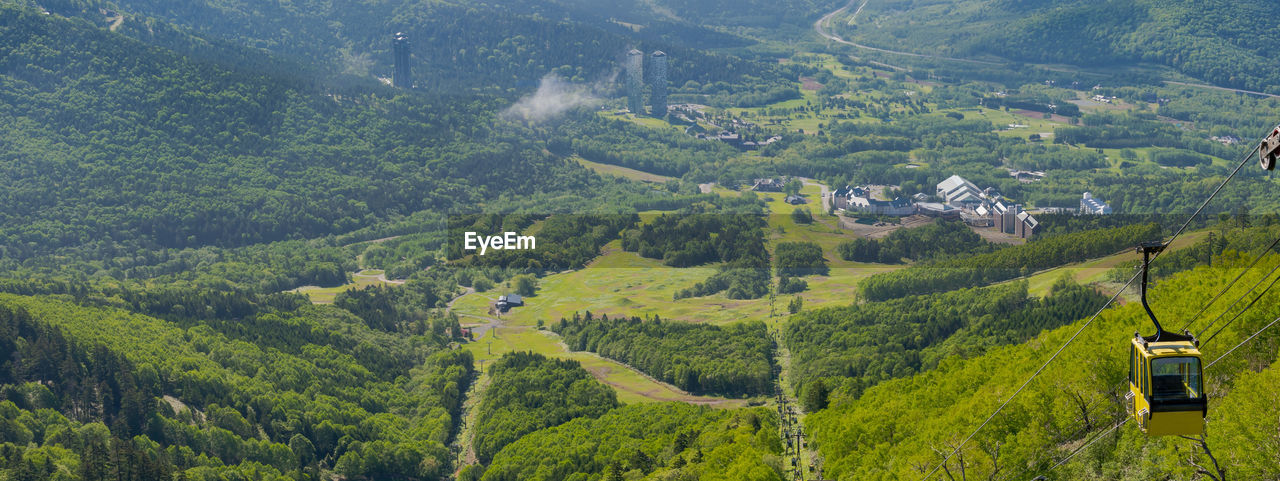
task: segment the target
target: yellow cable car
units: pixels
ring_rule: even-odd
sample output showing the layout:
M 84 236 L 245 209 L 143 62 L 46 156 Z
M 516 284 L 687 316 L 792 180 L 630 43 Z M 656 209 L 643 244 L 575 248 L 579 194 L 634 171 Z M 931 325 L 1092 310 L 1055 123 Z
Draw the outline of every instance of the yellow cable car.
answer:
M 1128 409 L 1143 432 L 1150 436 L 1186 435 L 1194 436 L 1203 434 L 1207 409 L 1207 397 L 1203 387 L 1202 363 L 1197 340 L 1188 333 L 1177 334 L 1164 331 L 1149 306 L 1146 299 L 1147 269 L 1151 254 L 1163 250 L 1164 244 L 1144 244 L 1137 249 L 1144 254 L 1141 290 L 1141 303 L 1158 331 L 1155 335 L 1144 337 L 1136 333 L 1131 343 L 1129 382 L 1130 391 L 1126 396 Z

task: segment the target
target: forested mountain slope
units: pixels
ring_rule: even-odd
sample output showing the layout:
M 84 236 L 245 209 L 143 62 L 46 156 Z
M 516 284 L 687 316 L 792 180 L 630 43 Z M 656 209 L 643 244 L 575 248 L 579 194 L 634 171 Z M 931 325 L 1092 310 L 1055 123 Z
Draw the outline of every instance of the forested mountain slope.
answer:
M 0 142 L 0 201 L 10 208 L 0 214 L 0 250 L 7 259 L 24 259 L 74 247 L 94 258 L 115 257 L 121 250 L 243 245 L 346 233 L 415 212 L 471 209 L 518 189 L 522 197 L 563 194 L 611 196 L 612 203 L 627 204 L 618 191 L 644 191 L 620 183 L 585 188 L 600 180 L 578 166 L 552 158 L 534 139 L 546 135 L 497 120 L 495 114 L 508 106 L 516 86 L 526 88 L 551 71 L 581 82 L 606 79 L 617 67 L 617 55 L 638 40 L 574 22 L 511 14 L 494 16 L 436 3 L 417 4 L 412 24 L 441 37 L 418 40 L 423 83 L 430 84 L 432 75 L 477 86 L 447 95 L 406 93 L 357 77 L 330 78 L 321 51 L 308 63 L 222 42 L 250 42 L 266 34 L 209 11 L 209 26 L 228 21 L 226 39 L 213 42 L 160 21 L 131 14 L 109 31 L 84 20 L 98 15 L 92 4 L 73 0 L 42 5 L 56 13 L 46 16 L 30 2 L 0 4 L 0 122 L 8 134 Z M 796 72 L 767 64 L 673 47 L 672 78 L 709 102 L 737 101 L 728 93 L 745 86 L 774 95 L 799 95 L 788 79 Z M 288 45 L 315 45 L 331 53 L 346 48 L 291 36 Z M 363 46 L 390 62 L 382 34 Z M 275 17 L 241 6 L 255 22 Z M 442 68 L 429 67 L 428 57 L 455 62 Z M 492 95 L 473 93 L 503 86 Z M 449 29 L 430 23 L 451 21 Z M 317 15 L 310 9 L 299 22 Z
M 523 145 L 519 138 L 501 137 L 485 127 L 485 101 L 399 95 L 389 90 L 325 91 L 295 77 L 222 69 L 76 22 L 12 7 L 0 7 L 0 69 L 0 121 L 7 133 L 0 143 L 0 202 L 7 206 L 0 215 L 0 241 L 6 256 L 21 257 L 81 244 L 172 247 L 245 244 L 347 232 L 394 213 L 405 214 L 431 207 L 441 209 L 481 200 L 487 189 L 510 189 L 517 181 L 499 173 L 502 166 L 521 165 L 520 185 L 527 189 L 546 185 L 564 164 Z
M 636 317 L 610 320 L 607 316 L 594 319 L 589 311 L 582 317 L 577 313 L 552 325 L 553 331 L 562 336 L 569 349 L 593 352 L 632 366 L 656 378 L 692 393 L 711 393 L 733 395 L 767 395 L 772 391 L 774 368 L 772 353 L 774 346 L 763 322 L 745 322 L 725 327 L 674 321 L 663 321 L 659 318 L 643 319 Z
M 38 472 L 68 471 L 74 475 L 61 479 L 166 479 L 181 472 L 189 479 L 279 478 L 286 473 L 334 472 L 353 478 L 434 479 L 443 474 L 448 461 L 444 444 L 452 432 L 464 382 L 471 372 L 470 353 L 444 349 L 445 338 L 391 335 L 367 329 L 361 321 L 336 309 L 266 310 L 232 324 L 196 323 L 185 326 L 112 308 L 84 307 L 68 301 L 0 294 L 0 382 L 5 400 L 0 403 L 0 476 L 9 479 L 46 479 Z
M 777 29 L 787 26 L 802 26 L 807 28 L 812 20 L 843 4 L 843 0 L 788 0 L 778 1 L 756 0 L 657 0 L 654 2 L 671 12 L 677 17 L 701 23 L 724 26 L 739 26 L 772 29 Z
M 1068 279 L 1058 279 L 1050 294 L 1042 299 L 1029 298 L 1025 280 L 984 288 L 961 289 L 944 293 L 904 297 L 887 301 L 808 311 L 792 317 L 787 324 L 786 341 L 792 353 L 792 363 L 797 373 L 790 378 L 797 391 L 828 388 L 856 396 L 865 389 L 882 381 L 928 371 L 950 358 L 975 356 L 995 346 L 1020 342 L 1039 334 L 1042 330 L 1055 328 L 1095 311 L 1105 303 L 1106 297 L 1089 287 L 1081 286 Z
M 1153 330 L 1139 303 L 1106 310 L 1065 352 L 950 460 L 947 468 L 958 476 L 961 465 L 969 478 L 1028 479 L 1047 473 L 1051 479 L 1191 479 L 1195 470 L 1188 460 L 1213 468 L 1203 451 L 1191 452 L 1193 442 L 1178 437 L 1146 438 L 1131 422 L 1055 471 L 1048 470 L 1090 438 L 1124 419 L 1128 341 L 1135 331 L 1149 333 Z M 1080 328 L 1084 320 L 1044 333 L 1026 344 L 996 348 L 975 359 L 946 359 L 935 369 L 908 378 L 883 382 L 856 398 L 837 392 L 830 407 L 805 419 L 826 461 L 827 476 L 842 479 L 918 479 L 941 463 L 943 455 L 950 452 Z M 1280 339 L 1280 331 L 1268 330 L 1205 371 L 1209 404 L 1206 441 L 1222 466 L 1243 479 L 1270 479 L 1280 474 L 1280 465 L 1258 454 L 1274 447 L 1277 425 L 1273 384 L 1280 366 L 1275 365 Z M 1221 301 L 1198 319 L 1190 318 L 1240 271 L 1221 267 L 1243 267 L 1249 258 L 1228 256 L 1211 268 L 1202 267 L 1160 280 L 1151 292 L 1153 307 L 1168 329 L 1179 328 L 1190 322 L 1193 333 L 1201 331 L 1224 308 L 1229 320 L 1239 308 Z M 1273 320 L 1280 311 L 1280 301 L 1272 294 L 1265 296 L 1235 322 L 1228 323 L 1220 336 L 1201 345 L 1206 366 Z M 1233 299 L 1262 277 L 1267 269 L 1250 271 L 1224 298 Z M 1269 256 L 1260 266 L 1274 265 L 1280 258 Z
M 31 9 L 0 5 L 0 123 L 6 131 L 0 148 L 0 257 L 8 261 L 73 251 L 92 259 L 108 259 L 141 249 L 237 246 L 346 233 L 426 210 L 441 214 L 508 202 L 518 190 L 524 209 L 535 208 L 539 196 L 574 196 L 554 202 L 555 209 L 602 207 L 586 198 L 609 195 L 610 204 L 627 205 L 627 193 L 672 198 L 672 193 L 603 181 L 577 165 L 559 160 L 538 147 L 527 130 L 494 118 L 508 102 L 488 95 L 446 97 L 426 94 L 407 94 L 371 83 L 349 87 L 326 86 L 270 57 L 230 47 L 217 49 L 229 58 L 249 58 L 249 66 L 237 69 L 153 46 L 84 23 Z
M 1076 0 L 870 0 L 852 26 L 834 22 L 841 34 L 879 47 L 954 56 L 996 55 L 1018 61 L 1066 63 L 1089 67 L 1121 65 L 1142 61 L 1170 66 L 1181 72 L 1219 85 L 1280 93 L 1280 67 L 1273 62 L 1273 53 L 1280 45 L 1280 35 L 1274 27 L 1274 3 L 1264 0 L 1108 0 L 1103 2 Z
M 691 22 L 661 23 L 656 31 L 631 29 L 591 9 L 551 2 L 519 2 L 490 5 L 439 0 L 398 0 L 387 2 L 344 0 L 332 2 L 240 2 L 209 0 L 176 3 L 160 0 L 125 0 L 117 3 L 125 20 L 114 30 L 139 39 L 168 46 L 189 43 L 178 35 L 156 35 L 155 22 L 178 25 L 187 33 L 249 47 L 264 49 L 316 68 L 318 72 L 340 72 L 363 78 L 392 76 L 391 34 L 407 32 L 412 45 L 414 77 L 419 88 L 435 92 L 459 93 L 480 90 L 501 93 L 510 88 L 533 89 L 544 75 L 552 72 L 577 82 L 598 82 L 619 88 L 613 80 L 628 49 L 667 51 L 674 88 L 692 80 L 701 84 L 725 82 L 741 86 L 777 82 L 784 69 L 776 64 L 705 52 L 707 48 L 738 47 L 752 43 L 744 38 L 711 31 Z M 90 19 L 105 27 L 109 22 L 98 11 L 114 8 L 96 0 L 57 0 L 40 4 L 56 13 Z
M 761 408 L 733 411 L 668 403 L 623 406 L 597 418 L 580 418 L 556 427 L 535 432 L 510 445 L 499 453 L 480 479 L 488 481 L 583 479 L 636 479 L 655 480 L 694 479 L 710 481 L 773 481 L 782 479 L 782 442 L 775 434 L 779 424 L 776 412 Z
M 474 445 L 477 456 L 482 462 L 487 462 L 505 446 L 532 432 L 564 423 L 580 417 L 596 418 L 619 405 L 614 390 L 598 382 L 577 361 L 554 359 L 530 352 L 511 352 L 492 364 L 488 372 L 492 385 L 478 409 L 475 431 Z

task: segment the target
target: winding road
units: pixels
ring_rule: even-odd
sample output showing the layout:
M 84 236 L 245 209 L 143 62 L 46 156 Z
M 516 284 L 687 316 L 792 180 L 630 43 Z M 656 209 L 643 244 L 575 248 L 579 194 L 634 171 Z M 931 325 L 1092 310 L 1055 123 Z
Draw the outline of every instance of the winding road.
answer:
M 851 0 L 846 5 L 823 16 L 814 23 L 814 29 L 817 34 L 831 41 L 868 51 L 903 56 L 950 61 L 973 64 L 995 66 L 1002 66 L 1008 64 L 999 62 L 933 55 L 887 49 L 865 45 L 847 40 L 829 31 L 828 25 L 832 19 L 853 7 L 860 0 Z M 1213 85 L 1166 80 L 1161 80 L 1164 84 L 1216 90 L 1280 99 L 1280 95 L 1256 91 L 1217 86 Z M 1037 64 L 1029 64 L 1043 69 L 1057 72 L 1087 75 L 1105 75 L 1096 73 Z M 870 0 L 862 0 L 850 19 L 850 24 L 854 21 Z M 868 61 L 870 63 L 896 70 L 905 70 L 907 68 L 881 62 Z
M 1280 98 L 1280 95 L 1271 94 L 1255 91 L 1216 86 L 1212 85 L 1187 83 L 1175 81 L 1161 81 L 1166 84 L 1209 89 L 1254 95 L 1272 98 Z
M 864 50 L 889 54 L 921 58 L 944 60 L 974 64 L 999 66 L 1005 64 L 996 62 L 934 55 L 892 50 L 869 46 L 850 41 L 828 31 L 827 26 L 831 19 L 852 8 L 859 0 L 850 0 L 848 4 L 822 17 L 814 23 L 814 30 L 821 36 L 829 40 L 839 43 L 852 46 Z M 857 18 L 869 0 L 862 0 L 862 2 L 854 12 L 851 22 Z M 900 71 L 905 68 L 888 64 L 882 64 Z

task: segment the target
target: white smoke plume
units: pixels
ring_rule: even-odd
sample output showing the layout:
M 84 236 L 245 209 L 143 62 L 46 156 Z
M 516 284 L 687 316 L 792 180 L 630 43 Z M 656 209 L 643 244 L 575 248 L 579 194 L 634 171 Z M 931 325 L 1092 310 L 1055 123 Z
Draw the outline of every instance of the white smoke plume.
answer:
M 502 113 L 502 117 L 508 120 L 521 120 L 531 123 L 537 123 L 557 117 L 569 110 L 577 107 L 598 105 L 602 100 L 594 92 L 592 87 L 572 84 L 553 74 L 549 74 L 541 79 L 540 85 L 536 92 L 522 98 Z

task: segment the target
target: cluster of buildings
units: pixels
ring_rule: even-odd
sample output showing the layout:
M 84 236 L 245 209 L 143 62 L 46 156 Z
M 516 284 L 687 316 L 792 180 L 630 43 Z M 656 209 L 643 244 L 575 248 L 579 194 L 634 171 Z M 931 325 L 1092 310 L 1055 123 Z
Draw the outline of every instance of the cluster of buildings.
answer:
M 970 213 L 966 211 L 962 216 L 966 222 L 972 225 L 997 228 L 1000 232 L 1024 238 L 1031 238 L 1039 228 L 1039 222 L 1028 212 L 1023 209 L 1021 204 L 1006 204 L 1002 200 L 989 203 L 985 203 Z
M 954 175 L 936 185 L 936 202 L 930 202 L 930 196 L 920 193 L 909 198 L 897 197 L 892 200 L 878 200 L 870 186 L 847 186 L 837 189 L 831 194 L 833 207 L 844 212 L 880 216 L 901 216 L 920 215 L 951 220 L 963 221 L 971 226 L 994 228 L 1003 233 L 1026 239 L 1033 237 L 1041 228 L 1040 222 L 1020 204 L 1010 203 L 994 188 L 981 189 L 976 185 L 960 176 Z M 1082 196 L 1079 209 L 1075 213 L 1081 215 L 1112 215 L 1112 208 L 1086 191 Z M 752 181 L 752 190 L 759 192 L 783 192 L 786 179 L 759 178 Z M 788 196 L 784 201 L 793 204 L 805 203 L 805 198 L 798 196 Z M 1045 211 L 1071 213 L 1073 209 L 1053 208 Z
M 954 207 L 965 209 L 974 209 L 985 202 L 986 198 L 999 196 L 993 189 L 981 190 L 973 183 L 957 175 L 953 175 L 937 185 L 937 196 L 945 201 L 945 203 Z
M 870 215 L 883 215 L 896 216 L 921 215 L 952 220 L 960 220 L 977 227 L 994 227 L 1003 233 L 1029 239 L 1040 229 L 1040 223 L 1019 204 L 1010 204 L 1004 201 L 1003 196 L 993 188 L 982 189 L 960 176 L 953 175 L 937 185 L 936 196 L 939 202 L 926 202 L 930 197 L 920 193 L 908 199 L 900 197 L 890 200 L 875 199 L 870 188 L 863 186 L 846 186 L 833 192 L 833 206 L 844 211 Z
M 654 117 L 665 117 L 668 110 L 668 62 L 667 55 L 661 51 L 655 51 L 650 55 L 651 81 L 650 103 L 651 113 Z M 628 53 L 624 64 L 627 101 L 628 109 L 633 113 L 639 115 L 644 113 L 643 91 L 644 83 L 644 53 L 634 48 Z
M 916 205 L 912 200 L 899 197 L 890 201 L 875 199 L 869 187 L 863 186 L 846 186 L 835 190 L 832 194 L 832 205 L 837 209 L 871 215 L 906 216 L 917 213 Z
M 1224 136 L 1211 136 L 1210 139 L 1217 142 L 1230 146 L 1238 144 L 1243 140 L 1233 135 L 1226 135 Z
M 1010 176 L 1022 183 L 1029 183 L 1036 182 L 1043 179 L 1046 175 L 1044 171 L 1032 171 L 1014 170 L 1010 169 L 1009 172 Z
M 751 190 L 757 192 L 782 192 L 787 179 L 761 178 L 757 178 L 752 180 L 752 186 Z M 790 194 L 783 199 L 785 203 L 793 205 L 799 205 L 807 203 L 806 199 L 800 195 Z
M 755 141 L 745 140 L 739 133 L 727 131 L 723 131 L 717 134 L 698 134 L 694 136 L 699 139 L 720 141 L 735 147 L 745 150 L 755 150 L 782 140 L 782 136 L 774 136 L 762 141 Z
M 957 175 L 953 175 L 937 185 L 937 196 L 945 201 L 946 205 L 958 210 L 959 217 L 970 225 L 981 227 L 994 227 L 1003 233 L 1024 238 L 1031 238 L 1039 228 L 1039 222 L 1019 204 L 1009 204 L 1004 201 L 1002 195 L 993 188 L 981 189 L 971 182 Z
M 749 121 L 731 117 L 727 120 L 714 120 L 723 129 L 716 133 L 709 133 L 696 124 L 696 119 L 705 117 L 703 110 L 706 106 L 695 104 L 677 104 L 669 106 L 669 111 L 673 117 L 691 124 L 684 132 L 700 140 L 719 141 L 740 149 L 748 151 L 756 150 L 783 140 L 780 135 L 774 135 L 760 141 L 756 135 L 744 135 L 739 132 L 759 132 L 757 124 Z

